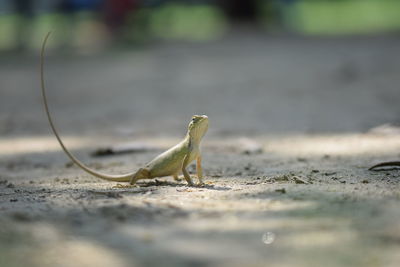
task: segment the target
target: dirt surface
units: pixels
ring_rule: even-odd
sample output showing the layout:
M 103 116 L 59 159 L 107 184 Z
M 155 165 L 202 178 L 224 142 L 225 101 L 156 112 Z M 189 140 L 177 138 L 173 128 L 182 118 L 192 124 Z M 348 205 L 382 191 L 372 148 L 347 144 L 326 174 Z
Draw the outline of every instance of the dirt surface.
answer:
M 118 173 L 135 170 L 181 138 L 192 114 L 207 114 L 210 118 L 210 130 L 204 141 L 203 158 L 206 186 L 189 187 L 170 178 L 142 181 L 135 187 L 126 188 L 91 177 L 70 164 L 49 131 L 40 100 L 36 57 L 3 57 L 0 65 L 0 266 L 339 266 L 398 266 L 400 259 L 400 170 L 393 169 L 382 172 L 367 171 L 370 165 L 382 160 L 400 160 L 400 130 L 395 127 L 372 128 L 387 123 L 400 123 L 400 38 L 391 36 L 330 39 L 308 39 L 296 37 L 267 37 L 254 34 L 238 34 L 214 43 L 200 44 L 164 44 L 126 52 L 108 52 L 101 55 L 56 55 L 49 50 L 47 70 L 50 103 L 60 131 L 73 152 L 91 167 L 109 173 Z M 151 146 L 152 150 L 116 156 L 94 157 L 89 154 L 102 146 L 133 141 L 140 145 Z

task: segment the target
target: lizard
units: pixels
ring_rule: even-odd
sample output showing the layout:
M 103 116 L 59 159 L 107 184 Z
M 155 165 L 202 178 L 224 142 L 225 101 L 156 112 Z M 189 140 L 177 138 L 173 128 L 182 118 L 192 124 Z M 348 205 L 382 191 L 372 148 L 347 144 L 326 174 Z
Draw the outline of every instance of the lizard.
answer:
M 202 162 L 200 147 L 201 142 L 208 129 L 209 123 L 209 118 L 205 115 L 194 115 L 191 119 L 188 125 L 187 132 L 183 140 L 174 146 L 157 156 L 143 167 L 134 172 L 118 175 L 102 173 L 89 167 L 75 157 L 67 148 L 61 138 L 54 124 L 49 110 L 45 87 L 44 68 L 44 57 L 46 44 L 51 33 L 50 31 L 44 39 L 41 50 L 40 63 L 40 77 L 42 97 L 47 118 L 51 128 L 56 138 L 62 149 L 70 159 L 76 165 L 86 172 L 98 178 L 115 182 L 129 182 L 132 186 L 140 179 L 148 179 L 160 177 L 172 176 L 175 180 L 179 180 L 179 174 L 182 173 L 188 185 L 193 186 L 192 180 L 186 168 L 191 163 L 196 159 L 196 168 L 197 176 L 200 185 L 203 184 Z

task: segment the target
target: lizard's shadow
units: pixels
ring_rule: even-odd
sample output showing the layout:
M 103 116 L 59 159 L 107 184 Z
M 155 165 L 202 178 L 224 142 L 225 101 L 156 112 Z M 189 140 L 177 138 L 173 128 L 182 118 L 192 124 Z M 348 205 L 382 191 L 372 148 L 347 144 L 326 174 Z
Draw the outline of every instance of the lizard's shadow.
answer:
M 232 190 L 232 188 L 224 186 L 219 186 L 208 184 L 204 184 L 206 185 L 196 186 L 198 188 L 203 188 L 211 190 L 222 191 L 227 191 Z
M 153 181 L 143 182 L 137 183 L 137 185 L 141 188 L 156 186 L 161 186 L 180 187 L 187 187 L 188 189 L 192 188 L 205 189 L 220 191 L 228 191 L 232 189 L 230 187 L 211 185 L 213 184 L 205 184 L 201 185 L 189 186 L 185 183 L 181 183 L 172 181 L 168 181 L 158 180 L 157 179 Z

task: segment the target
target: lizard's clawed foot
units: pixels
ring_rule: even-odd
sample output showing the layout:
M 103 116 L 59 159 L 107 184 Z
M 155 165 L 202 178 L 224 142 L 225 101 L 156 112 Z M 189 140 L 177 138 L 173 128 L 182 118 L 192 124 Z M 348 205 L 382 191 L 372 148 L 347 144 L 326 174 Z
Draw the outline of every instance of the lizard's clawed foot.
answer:
M 194 183 L 190 180 L 188 181 L 187 182 L 188 186 L 189 186 L 193 187 L 194 185 Z
M 203 181 L 203 176 L 198 176 L 200 175 L 197 176 L 198 182 L 198 186 L 200 187 L 204 187 L 205 185 L 205 183 Z

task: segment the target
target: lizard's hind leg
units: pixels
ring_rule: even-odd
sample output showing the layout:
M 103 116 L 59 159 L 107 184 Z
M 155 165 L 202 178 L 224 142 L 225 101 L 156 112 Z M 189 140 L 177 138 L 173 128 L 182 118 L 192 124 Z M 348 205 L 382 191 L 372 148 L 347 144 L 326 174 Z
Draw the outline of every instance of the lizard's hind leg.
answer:
M 136 183 L 138 181 L 136 180 L 150 178 L 150 173 L 148 169 L 144 168 L 140 168 L 133 176 L 130 181 L 131 186 L 132 185 Z

